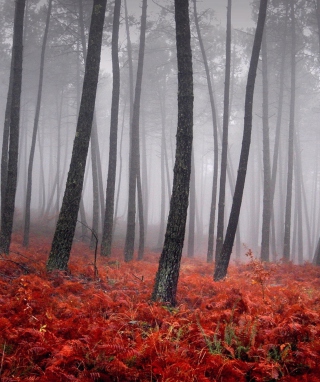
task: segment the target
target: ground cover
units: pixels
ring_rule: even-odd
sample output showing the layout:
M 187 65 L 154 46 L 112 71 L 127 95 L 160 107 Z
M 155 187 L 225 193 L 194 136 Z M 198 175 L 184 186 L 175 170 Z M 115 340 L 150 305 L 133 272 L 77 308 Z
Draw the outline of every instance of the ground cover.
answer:
M 148 253 L 144 261 L 122 262 L 122 249 L 115 250 L 111 259 L 98 258 L 96 275 L 93 263 L 93 254 L 86 245 L 78 243 L 74 247 L 70 263 L 70 274 L 55 273 L 47 274 L 44 268 L 51 242 L 34 237 L 28 251 L 19 246 L 20 238 L 16 237 L 9 257 L 2 256 L 0 263 L 0 381 L 164 381 L 320 381 L 320 269 L 309 264 L 301 266 L 279 264 L 266 267 L 248 253 L 248 264 L 231 265 L 226 281 L 216 282 L 212 281 L 213 265 L 201 260 L 183 259 L 177 299 L 180 304 L 174 308 L 149 301 L 157 268 L 158 254 Z

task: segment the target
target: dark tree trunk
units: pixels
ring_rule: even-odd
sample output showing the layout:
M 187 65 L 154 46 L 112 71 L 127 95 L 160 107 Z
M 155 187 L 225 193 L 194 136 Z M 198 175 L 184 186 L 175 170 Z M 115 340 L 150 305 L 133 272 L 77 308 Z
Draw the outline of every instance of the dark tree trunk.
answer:
M 224 94 L 224 102 L 223 125 L 222 147 L 221 160 L 220 183 L 219 193 L 218 212 L 217 232 L 216 247 L 216 259 L 218 258 L 221 251 L 224 235 L 224 222 L 225 200 L 226 177 L 227 167 L 228 138 L 229 114 L 230 83 L 231 63 L 231 8 L 232 4 L 231 0 L 228 0 L 227 17 L 226 51 L 225 81 Z
M 140 165 L 138 170 L 137 177 L 137 186 L 138 206 L 139 227 L 139 241 L 138 256 L 138 260 L 142 260 L 144 255 L 145 236 L 144 223 L 144 219 L 143 202 L 142 189 L 141 176 Z
M 262 117 L 263 129 L 263 206 L 262 229 L 261 254 L 260 255 L 262 261 L 269 261 L 270 230 L 271 210 L 272 206 L 271 195 L 271 181 L 270 158 L 270 150 L 269 127 L 269 112 L 268 71 L 267 38 L 265 28 L 262 44 L 262 71 L 263 93 Z
M 101 208 L 101 220 L 104 215 L 104 195 L 102 182 L 102 178 L 101 163 L 99 146 L 98 139 L 98 131 L 96 117 L 94 113 L 91 135 L 91 157 L 92 179 L 93 206 L 92 209 L 92 230 L 90 244 L 90 248 L 94 248 L 96 244 L 96 236 L 99 232 L 99 204 Z M 86 61 L 87 51 L 86 46 L 85 31 L 83 19 L 83 0 L 79 0 L 79 25 L 81 42 L 83 53 L 84 62 Z
M 85 70 L 82 95 L 76 133 L 65 192 L 56 228 L 48 261 L 47 268 L 49 271 L 54 269 L 67 270 L 69 258 L 76 226 L 82 189 L 91 132 L 99 72 L 103 27 L 107 0 L 94 0 L 88 43 L 88 49 Z
M 257 70 L 262 39 L 266 15 L 268 0 L 261 0 L 260 3 L 257 25 L 254 40 L 248 76 L 247 82 L 245 102 L 244 130 L 236 183 L 232 206 L 225 238 L 219 258 L 215 265 L 214 280 L 217 281 L 222 279 L 226 276 L 231 254 L 239 218 L 245 181 L 251 140 L 252 120 L 253 99 L 256 75 Z
M 113 233 L 114 211 L 114 201 L 116 177 L 117 155 L 118 116 L 119 112 L 120 80 L 120 72 L 118 52 L 119 29 L 120 21 L 121 0 L 115 0 L 112 39 L 112 57 L 113 79 L 112 101 L 111 108 L 110 134 L 109 143 L 109 153 L 108 172 L 106 192 L 105 214 L 102 239 L 101 248 L 101 255 L 106 256 L 111 256 L 111 250 Z
M 176 140 L 176 157 L 175 161 L 173 186 L 169 213 L 164 245 L 161 255 L 152 296 L 152 300 L 157 301 L 157 300 L 174 305 L 176 304 L 176 296 L 180 265 L 185 233 L 188 205 L 190 177 L 193 133 L 193 81 L 192 58 L 190 39 L 190 28 L 188 2 L 184 0 L 175 0 L 176 43 L 177 49 L 178 77 L 178 124 Z
M 294 143 L 295 121 L 295 97 L 296 75 L 296 64 L 295 60 L 296 48 L 295 21 L 294 6 L 294 2 L 291 2 L 290 10 L 291 20 L 291 88 L 290 109 L 289 126 L 288 149 L 288 164 L 286 197 L 285 218 L 284 230 L 284 234 L 283 257 L 285 261 L 289 261 L 290 259 L 291 224 L 292 192 L 293 182 L 293 155 Z
M 26 197 L 24 229 L 23 246 L 28 247 L 29 243 L 30 227 L 30 212 L 31 206 L 32 184 L 33 166 L 37 135 L 39 123 L 40 110 L 41 106 L 42 94 L 43 83 L 44 69 L 45 55 L 50 19 L 51 16 L 52 0 L 49 0 L 48 5 L 46 21 L 45 29 L 43 38 L 41 54 L 40 63 L 40 69 L 38 89 L 37 99 L 34 122 L 30 152 L 28 167 L 27 189 L 26 193 Z
M 4 192 L 4 204 L 1 211 L 1 223 L 0 246 L 0 252 L 8 254 L 11 241 L 15 203 L 15 199 L 17 184 L 18 162 L 19 134 L 20 108 L 22 73 L 23 49 L 23 27 L 25 7 L 25 0 L 17 0 L 15 7 L 14 25 L 11 68 L 12 66 L 12 84 L 11 103 L 8 96 L 8 102 L 10 102 L 10 116 L 9 141 L 8 158 L 7 177 Z
M 196 0 L 193 0 L 194 4 L 194 9 L 195 23 L 201 51 L 205 69 L 207 82 L 211 108 L 212 120 L 213 126 L 214 148 L 214 160 L 213 179 L 211 199 L 210 215 L 209 222 L 208 244 L 207 257 L 207 262 L 213 262 L 214 235 L 215 222 L 216 204 L 217 189 L 218 173 L 218 132 L 216 110 L 213 92 L 209 67 L 199 25 L 196 4 Z
M 12 100 L 12 93 L 13 71 L 13 60 L 11 60 L 10 76 L 9 81 L 9 85 L 8 90 L 6 107 L 5 114 L 4 128 L 3 133 L 2 147 L 1 166 L 1 215 L 4 210 L 5 202 L 5 197 L 7 180 L 8 172 L 8 150 L 9 146 L 10 124 L 10 120 Z
M 139 141 L 139 129 L 140 107 L 141 91 L 143 71 L 143 67 L 145 44 L 146 22 L 147 0 L 143 0 L 141 21 L 140 42 L 138 63 L 133 110 L 131 129 L 131 145 L 130 150 L 129 173 L 129 193 L 127 226 L 125 246 L 124 253 L 125 261 L 131 261 L 133 258 L 134 249 L 135 231 L 136 204 L 136 192 L 137 182 L 139 178 L 140 166 Z

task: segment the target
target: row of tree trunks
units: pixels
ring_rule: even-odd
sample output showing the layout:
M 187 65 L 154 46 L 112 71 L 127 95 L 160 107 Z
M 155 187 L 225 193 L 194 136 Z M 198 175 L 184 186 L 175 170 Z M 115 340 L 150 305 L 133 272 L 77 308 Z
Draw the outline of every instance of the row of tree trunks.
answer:
M 12 57 L 10 80 L 7 102 L 7 110 L 10 110 L 9 125 L 7 120 L 4 132 L 4 139 L 3 150 L 8 149 L 8 153 L 2 152 L 2 161 L 4 158 L 4 163 L 2 163 L 1 170 L 5 172 L 1 180 L 5 180 L 1 190 L 3 193 L 2 199 L 0 245 L 0 252 L 8 254 L 11 241 L 17 184 L 18 170 L 19 131 L 22 76 L 23 48 L 23 27 L 25 7 L 26 0 L 17 0 L 15 8 Z M 9 126 L 9 135 L 7 130 Z
M 215 264 L 214 279 L 217 281 L 225 278 L 229 263 L 239 218 L 245 181 L 251 140 L 252 120 L 253 99 L 255 82 L 263 33 L 267 10 L 268 0 L 261 0 L 260 5 L 257 25 L 254 40 L 248 75 L 245 100 L 244 130 L 238 172 L 232 206 L 225 238 L 220 255 Z
M 140 160 L 139 137 L 140 100 L 141 98 L 141 89 L 143 73 L 144 54 L 145 44 L 146 23 L 147 11 L 147 0 L 143 0 L 142 7 L 139 53 L 135 91 L 131 124 L 130 149 L 129 172 L 129 183 L 128 206 L 127 229 L 124 253 L 125 261 L 132 261 L 134 252 L 135 230 L 136 206 L 136 198 L 137 182 L 140 181 Z M 140 223 L 142 223 L 143 212 L 139 211 Z M 144 245 L 140 244 L 139 249 L 139 256 L 142 257 L 141 249 Z M 140 204 L 142 200 L 139 196 Z M 142 203 L 140 207 L 142 210 Z M 140 231 L 142 227 L 140 224 Z

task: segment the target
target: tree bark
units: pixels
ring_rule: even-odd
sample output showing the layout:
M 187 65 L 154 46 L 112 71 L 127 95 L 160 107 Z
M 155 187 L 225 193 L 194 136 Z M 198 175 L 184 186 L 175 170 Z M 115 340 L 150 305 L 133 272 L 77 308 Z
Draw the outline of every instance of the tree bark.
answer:
M 1 217 L 0 250 L 0 252 L 8 254 L 10 246 L 12 233 L 15 204 L 15 200 L 17 184 L 18 164 L 19 136 L 20 108 L 22 76 L 23 48 L 23 27 L 25 7 L 25 0 L 17 0 L 15 8 L 14 25 L 12 53 L 12 91 L 11 96 L 10 109 L 10 118 L 8 160 L 7 177 L 4 192 L 4 205 L 2 206 Z
M 116 0 L 114 8 L 112 40 L 112 59 L 113 81 L 110 128 L 109 149 L 109 153 L 108 172 L 106 192 L 105 214 L 101 247 L 101 255 L 110 257 L 111 253 L 112 240 L 113 234 L 114 212 L 114 202 L 116 178 L 117 156 L 118 117 L 119 111 L 120 85 L 120 72 L 118 50 L 119 30 L 120 20 L 121 0 Z
M 83 184 L 84 175 L 88 151 L 92 125 L 99 72 L 103 27 L 107 0 L 94 0 L 91 21 L 88 43 L 88 49 L 85 70 L 82 95 L 76 133 L 68 176 L 63 200 L 51 248 L 47 265 L 47 270 L 51 271 L 55 269 L 67 270 L 69 258 L 76 226 Z
M 284 235 L 283 255 L 284 261 L 289 261 L 290 259 L 291 224 L 292 192 L 293 182 L 293 154 L 294 144 L 295 122 L 295 97 L 296 75 L 296 64 L 295 60 L 296 48 L 295 21 L 294 6 L 294 2 L 291 2 L 290 10 L 291 20 L 291 88 L 290 109 L 289 126 L 288 149 L 288 162 L 287 177 L 286 200 L 285 214 Z
M 136 198 L 136 192 L 137 182 L 140 177 L 137 172 L 140 172 L 139 134 L 140 103 L 143 72 L 143 67 L 145 44 L 146 23 L 147 5 L 147 0 L 143 0 L 142 7 L 141 25 L 139 54 L 138 63 L 134 102 L 131 129 L 131 145 L 130 150 L 129 173 L 129 182 L 128 211 L 127 226 L 125 246 L 124 253 L 125 261 L 130 261 L 133 259 L 135 235 Z
M 225 238 L 219 258 L 215 265 L 214 280 L 217 281 L 222 279 L 226 276 L 231 254 L 239 218 L 246 175 L 251 140 L 252 120 L 253 99 L 255 82 L 263 33 L 266 15 L 268 0 L 260 0 L 259 14 L 257 23 L 249 69 L 246 89 L 245 104 L 244 126 L 244 130 L 236 183 L 232 206 Z
M 231 0 L 228 0 L 227 17 L 226 47 L 226 55 L 225 76 L 224 99 L 223 125 L 222 148 L 221 159 L 220 182 L 219 194 L 218 209 L 217 235 L 216 244 L 216 259 L 218 258 L 222 247 L 224 235 L 224 223 L 225 201 L 226 178 L 227 166 L 228 140 L 229 112 L 230 85 L 231 65 L 231 8 L 232 4 Z
M 157 301 L 157 300 L 174 305 L 176 304 L 176 296 L 182 251 L 184 240 L 188 206 L 193 133 L 193 81 L 192 56 L 190 38 L 190 28 L 188 3 L 184 0 L 175 0 L 176 45 L 177 49 L 178 77 L 178 123 L 176 141 L 176 156 L 175 161 L 173 186 L 164 245 L 161 255 L 152 296 L 152 300 Z
M 189 203 L 189 223 L 188 238 L 187 257 L 189 258 L 193 258 L 194 256 L 195 244 L 195 228 L 196 206 L 196 192 L 195 175 L 194 156 L 194 152 L 192 149 L 191 168 L 190 182 Z
M 263 129 L 263 205 L 262 228 L 261 251 L 260 257 L 262 261 L 269 261 L 270 227 L 272 202 L 271 197 L 271 180 L 270 157 L 269 121 L 269 112 L 268 71 L 267 38 L 265 28 L 262 43 L 262 71 L 263 93 L 262 117 Z
M 208 242 L 207 257 L 207 262 L 213 262 L 214 235 L 215 222 L 216 204 L 217 189 L 218 173 L 218 134 L 217 119 L 216 110 L 212 86 L 210 72 L 206 54 L 203 42 L 199 25 L 196 4 L 196 0 L 193 0 L 194 4 L 194 9 L 195 23 L 201 51 L 203 59 L 206 75 L 208 89 L 210 101 L 212 120 L 213 126 L 214 148 L 214 159 L 213 180 L 212 187 L 211 202 L 209 222 Z
M 48 4 L 46 20 L 45 28 L 42 45 L 40 63 L 40 68 L 38 90 L 37 99 L 34 122 L 30 152 L 29 158 L 27 184 L 26 197 L 24 229 L 23 246 L 28 247 L 29 243 L 30 229 L 30 222 L 31 214 L 30 212 L 31 206 L 32 184 L 33 166 L 37 135 L 39 123 L 40 110 L 41 106 L 44 71 L 45 53 L 46 49 L 49 26 L 51 14 L 52 0 L 49 0 Z

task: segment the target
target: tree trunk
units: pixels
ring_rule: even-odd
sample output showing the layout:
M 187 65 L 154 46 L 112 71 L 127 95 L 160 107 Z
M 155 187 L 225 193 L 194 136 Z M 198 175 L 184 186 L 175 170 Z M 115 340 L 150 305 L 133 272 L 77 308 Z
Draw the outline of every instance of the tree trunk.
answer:
M 222 279 L 226 276 L 231 254 L 239 218 L 245 181 L 250 147 L 251 140 L 252 120 L 252 113 L 254 89 L 261 45 L 266 15 L 268 0 L 261 0 L 260 3 L 259 12 L 251 58 L 247 82 L 245 102 L 244 129 L 241 152 L 235 189 L 231 211 L 225 238 L 219 258 L 215 265 L 214 280 L 217 281 Z
M 317 24 L 318 40 L 319 48 L 318 57 L 319 63 L 320 61 L 320 0 L 317 0 L 315 6 L 316 10 Z M 318 242 L 314 255 L 313 260 L 313 264 L 318 265 L 320 265 L 320 236 Z
M 288 3 L 286 6 L 286 14 L 285 19 L 284 32 L 281 44 L 282 44 L 282 52 L 280 68 L 279 79 L 279 87 L 278 110 L 276 124 L 276 130 L 274 146 L 271 176 L 271 203 L 272 207 L 271 212 L 272 234 L 272 246 L 273 258 L 275 261 L 276 253 L 276 245 L 275 224 L 274 203 L 274 199 L 276 183 L 278 168 L 280 140 L 280 136 L 282 119 L 283 104 L 284 86 L 285 69 L 286 55 L 287 34 L 288 14 Z
M 131 261 L 133 258 L 134 249 L 135 231 L 136 201 L 136 193 L 137 181 L 139 177 L 140 167 L 139 140 L 139 128 L 140 106 L 141 90 L 143 71 L 143 67 L 145 44 L 146 22 L 147 0 L 143 0 L 141 21 L 140 42 L 138 63 L 133 110 L 131 129 L 131 145 L 130 150 L 129 173 L 129 182 L 128 211 L 127 226 L 125 246 L 124 253 L 125 261 Z
M 222 247 L 224 235 L 224 222 L 225 200 L 226 177 L 227 167 L 228 139 L 229 113 L 230 84 L 231 62 L 231 8 L 232 4 L 231 0 L 228 0 L 227 15 L 226 51 L 225 77 L 224 98 L 223 126 L 222 147 L 221 160 L 220 183 L 219 193 L 218 212 L 217 232 L 216 247 L 216 259 L 218 258 Z
M 25 216 L 24 227 L 23 246 L 28 247 L 29 243 L 30 227 L 30 212 L 31 206 L 32 184 L 33 165 L 37 135 L 39 123 L 40 110 L 41 106 L 42 94 L 43 83 L 44 69 L 45 55 L 51 12 L 52 4 L 52 0 L 49 0 L 48 5 L 46 21 L 45 29 L 43 39 L 41 52 L 40 67 L 38 90 L 37 99 L 34 122 L 30 152 L 28 168 L 27 188 L 26 195 Z
M 47 267 L 49 271 L 54 269 L 67 270 L 69 258 L 76 226 L 82 189 L 91 132 L 94 110 L 100 62 L 103 28 L 106 5 L 107 0 L 94 0 L 88 43 L 88 49 L 85 70 L 82 95 L 76 133 L 68 176 L 63 200 L 48 260 Z
M 152 300 L 157 301 L 157 300 L 174 305 L 176 304 L 176 296 L 182 251 L 184 240 L 188 206 L 193 133 L 193 83 L 192 56 L 190 40 L 190 28 L 188 2 L 184 0 L 175 0 L 176 43 L 177 49 L 178 77 L 178 124 L 176 140 L 176 157 L 174 169 L 174 176 L 171 200 L 164 245 L 161 255 L 152 296 Z
M 216 110 L 212 86 L 210 73 L 205 50 L 203 42 L 199 25 L 196 4 L 196 0 L 193 0 L 194 4 L 194 9 L 195 23 L 201 51 L 205 69 L 208 89 L 210 100 L 212 119 L 213 126 L 214 148 L 214 159 L 213 180 L 212 187 L 211 202 L 209 224 L 208 243 L 207 258 L 207 262 L 213 262 L 214 235 L 215 220 L 216 206 L 217 186 L 218 174 L 218 134 L 217 121 Z
M 15 203 L 15 198 L 17 185 L 18 163 L 19 133 L 20 111 L 21 88 L 22 78 L 23 44 L 23 27 L 25 7 L 25 0 L 17 0 L 15 6 L 14 27 L 12 53 L 12 87 L 11 100 L 10 111 L 9 145 L 8 156 L 7 178 L 4 191 L 4 204 L 1 211 L 1 223 L 0 246 L 0 252 L 8 254 L 11 241 Z
M 118 116 L 119 112 L 120 82 L 120 72 L 118 52 L 119 29 L 120 21 L 121 0 L 115 0 L 112 39 L 112 57 L 113 79 L 112 101 L 111 108 L 110 134 L 109 143 L 109 153 L 108 172 L 106 192 L 105 214 L 102 239 L 101 248 L 101 255 L 106 256 L 111 256 L 111 250 L 113 233 L 114 211 L 114 201 L 116 177 L 117 155 Z
M 283 257 L 285 261 L 290 261 L 290 251 L 291 229 L 291 217 L 292 197 L 293 175 L 293 154 L 294 142 L 295 120 L 295 97 L 296 75 L 296 64 L 295 60 L 296 48 L 295 21 L 294 6 L 294 2 L 291 2 L 290 10 L 291 20 L 291 66 L 291 90 L 290 109 L 289 126 L 288 149 L 288 164 L 286 197 L 285 218 L 284 230 L 284 234 Z
M 263 207 L 262 228 L 261 251 L 260 257 L 262 261 L 269 261 L 270 228 L 271 212 L 272 205 L 271 196 L 271 182 L 270 159 L 269 118 L 269 112 L 268 71 L 267 38 L 265 29 L 262 42 L 262 71 L 263 93 L 263 99 L 262 112 L 263 116 L 262 120 L 263 126 Z
M 189 258 L 193 258 L 194 256 L 195 244 L 195 227 L 196 205 L 196 200 L 195 177 L 194 155 L 194 151 L 192 151 L 191 166 L 190 190 L 189 195 L 189 227 L 188 238 L 187 257 Z

